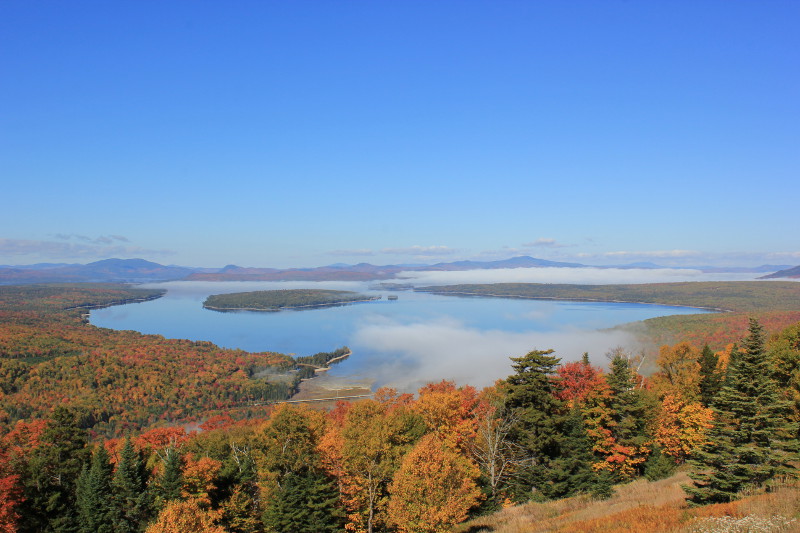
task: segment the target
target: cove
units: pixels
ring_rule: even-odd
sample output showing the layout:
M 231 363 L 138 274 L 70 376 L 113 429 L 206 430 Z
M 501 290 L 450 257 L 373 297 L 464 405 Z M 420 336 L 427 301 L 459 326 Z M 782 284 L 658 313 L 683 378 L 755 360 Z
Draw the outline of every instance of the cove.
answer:
M 450 378 L 458 383 L 485 386 L 511 373 L 509 357 L 523 355 L 533 349 L 553 349 L 565 361 L 579 359 L 583 352 L 588 352 L 594 363 L 605 364 L 604 353 L 618 345 L 635 349 L 633 339 L 623 332 L 603 330 L 620 324 L 666 315 L 703 313 L 691 308 L 629 303 L 580 302 L 446 296 L 408 291 L 391 292 L 371 289 L 367 282 L 170 282 L 145 286 L 167 289 L 166 295 L 156 300 L 93 310 L 89 321 L 96 326 L 194 340 L 205 340 L 227 348 L 238 348 L 248 351 L 272 351 L 298 355 L 308 355 L 349 345 L 353 353 L 348 359 L 333 367 L 325 379 L 348 379 L 411 390 L 427 382 Z M 217 312 L 201 307 L 207 295 L 231 292 L 288 288 L 309 288 L 349 290 L 382 297 L 378 300 L 327 308 L 273 312 Z M 390 295 L 398 296 L 396 301 L 387 300 Z

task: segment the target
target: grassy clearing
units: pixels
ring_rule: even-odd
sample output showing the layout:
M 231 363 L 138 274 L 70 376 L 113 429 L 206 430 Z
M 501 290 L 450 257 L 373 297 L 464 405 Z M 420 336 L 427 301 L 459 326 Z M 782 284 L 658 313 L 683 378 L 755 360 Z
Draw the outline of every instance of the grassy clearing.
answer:
M 689 507 L 684 500 L 685 494 L 680 486 L 690 482 L 687 475 L 682 472 L 667 479 L 653 482 L 642 479 L 618 487 L 614 496 L 607 500 L 596 500 L 583 496 L 543 503 L 532 503 L 511 507 L 489 516 L 478 518 L 454 528 L 452 533 L 612 533 L 635 532 L 693 533 L 763 532 L 800 532 L 800 485 L 797 481 L 774 486 L 771 492 L 760 491 L 745 495 L 736 502 L 698 507 Z

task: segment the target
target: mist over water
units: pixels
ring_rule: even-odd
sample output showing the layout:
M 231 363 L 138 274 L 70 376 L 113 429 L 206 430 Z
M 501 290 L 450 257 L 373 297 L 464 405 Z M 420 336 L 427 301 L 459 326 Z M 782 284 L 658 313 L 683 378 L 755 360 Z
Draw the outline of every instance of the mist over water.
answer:
M 563 361 L 578 360 L 585 351 L 596 364 L 606 364 L 604 353 L 618 346 L 636 349 L 634 338 L 622 332 L 601 330 L 621 324 L 658 316 L 703 312 L 695 309 L 639 304 L 597 303 L 445 296 L 405 291 L 394 292 L 373 290 L 374 283 L 350 282 L 170 282 L 146 286 L 168 289 L 167 295 L 161 299 L 91 311 L 91 323 L 101 327 L 135 330 L 167 337 L 210 341 L 227 348 L 240 348 L 247 351 L 273 351 L 298 355 L 307 355 L 348 345 L 354 352 L 351 357 L 332 368 L 322 380 L 343 383 L 356 381 L 371 383 L 373 387 L 389 385 L 405 391 L 413 391 L 425 383 L 447 379 L 479 387 L 489 385 L 511 373 L 509 357 L 517 357 L 535 349 L 553 349 Z M 290 288 L 318 288 L 348 290 L 383 295 L 383 300 L 329 308 L 278 312 L 217 312 L 204 309 L 201 302 L 210 294 Z M 453 274 L 465 280 L 464 272 L 434 273 L 438 280 L 446 279 L 439 274 Z M 390 293 L 399 296 L 397 301 L 385 300 Z
M 584 351 L 589 351 L 596 363 L 603 364 L 603 354 L 617 346 L 635 346 L 635 340 L 629 335 L 619 332 L 607 332 L 569 327 L 556 331 L 509 331 L 493 329 L 483 330 L 468 326 L 454 319 L 444 318 L 433 322 L 403 324 L 390 322 L 364 326 L 358 330 L 354 339 L 354 345 L 374 353 L 381 353 L 388 357 L 370 359 L 364 366 L 363 373 L 373 376 L 378 384 L 384 384 L 405 390 L 414 390 L 433 380 L 449 379 L 461 384 L 470 384 L 478 387 L 487 386 L 511 373 L 509 357 L 523 355 L 534 349 L 554 349 L 557 355 L 566 360 L 578 359 Z
M 418 286 L 431 285 L 509 283 L 596 284 L 632 284 L 695 281 L 730 281 L 751 280 L 762 274 L 744 273 L 709 273 L 693 269 L 656 268 L 652 269 L 616 268 L 601 268 L 597 267 L 571 268 L 542 267 L 538 268 L 489 269 L 460 271 L 442 271 L 400 272 L 398 276 Z

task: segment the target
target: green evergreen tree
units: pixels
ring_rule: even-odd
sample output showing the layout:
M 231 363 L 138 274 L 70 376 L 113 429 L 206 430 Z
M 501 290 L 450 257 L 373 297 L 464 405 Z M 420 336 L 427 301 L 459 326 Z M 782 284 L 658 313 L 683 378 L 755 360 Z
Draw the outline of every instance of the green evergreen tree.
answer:
M 547 476 L 547 483 L 541 489 L 543 495 L 549 498 L 563 498 L 582 493 L 594 493 L 601 481 L 592 466 L 595 460 L 592 450 L 592 445 L 587 434 L 580 410 L 576 405 L 563 420 L 561 430 L 563 437 L 561 441 L 558 456 L 551 461 Z
M 631 367 L 630 359 L 620 353 L 614 353 L 611 362 L 610 372 L 606 378 L 612 394 L 609 406 L 615 423 L 611 430 L 617 444 L 636 449 L 645 449 L 652 440 L 648 430 L 648 426 L 652 413 L 646 391 L 637 384 L 637 376 Z M 637 474 L 642 475 L 643 465 Z
M 770 341 L 768 356 L 773 372 L 773 377 L 777 384 L 780 394 L 790 402 L 793 412 L 793 421 L 800 422 L 800 322 L 788 327 Z M 800 424 L 798 424 L 798 430 L 797 438 L 800 438 Z
M 694 468 L 690 475 L 694 485 L 684 487 L 692 503 L 701 504 L 732 501 L 744 487 L 762 485 L 775 476 L 794 474 L 793 461 L 797 460 L 796 428 L 788 416 L 791 411 L 787 401 L 781 398 L 773 381 L 764 349 L 764 331 L 755 319 L 751 319 L 748 337 L 744 340 L 742 349 L 733 352 L 724 383 L 714 402 L 715 420 L 708 436 L 708 442 L 698 449 L 690 463 Z
M 20 524 L 20 532 L 53 533 L 77 533 L 79 529 L 75 498 L 75 486 L 84 464 L 88 461 L 90 452 L 87 446 L 87 436 L 85 431 L 79 427 L 74 412 L 60 405 L 54 411 L 37 447 L 31 452 L 23 478 L 24 496 L 20 511 L 23 518 Z
M 505 380 L 505 411 L 513 422 L 508 439 L 522 450 L 527 459 L 526 464 L 519 469 L 511 489 L 517 501 L 525 501 L 543 490 L 548 482 L 548 470 L 551 462 L 558 454 L 560 442 L 559 416 L 563 403 L 555 397 L 553 379 L 560 359 L 551 355 L 554 350 L 535 350 L 522 357 L 512 358 L 514 373 Z
M 335 480 L 321 472 L 309 468 L 305 468 L 299 471 L 287 473 L 283 478 L 280 488 L 272 495 L 264 514 L 264 522 L 270 530 L 279 533 L 331 533 L 344 531 L 345 514 L 339 503 L 339 493 Z
M 115 531 L 121 533 L 135 533 L 144 530 L 147 523 L 152 515 L 152 498 L 147 486 L 149 476 L 141 453 L 136 451 L 131 442 L 130 438 L 126 438 L 125 443 L 120 453 L 119 460 L 112 481 L 114 513 L 113 520 Z
M 155 506 L 157 510 L 161 510 L 168 501 L 182 499 L 181 490 L 183 479 L 183 467 L 181 455 L 179 451 L 173 447 L 169 447 L 164 450 L 165 456 L 163 460 L 164 464 L 164 470 L 156 481 L 155 490 Z
M 655 446 L 651 454 L 645 464 L 644 470 L 644 474 L 647 479 L 651 481 L 655 481 L 669 477 L 674 473 L 677 467 L 675 460 L 662 452 L 661 447 Z
M 707 344 L 703 348 L 699 361 L 700 365 L 700 380 L 699 385 L 700 389 L 701 401 L 705 406 L 711 406 L 715 397 L 722 385 L 722 381 L 723 377 L 717 369 L 718 359 L 717 355 L 713 352 Z
M 81 533 L 112 533 L 116 531 L 113 524 L 112 515 L 113 511 L 111 493 L 111 481 L 113 469 L 110 463 L 109 458 L 104 446 L 100 445 L 93 452 L 90 466 L 85 465 L 77 481 L 76 492 L 76 501 Z

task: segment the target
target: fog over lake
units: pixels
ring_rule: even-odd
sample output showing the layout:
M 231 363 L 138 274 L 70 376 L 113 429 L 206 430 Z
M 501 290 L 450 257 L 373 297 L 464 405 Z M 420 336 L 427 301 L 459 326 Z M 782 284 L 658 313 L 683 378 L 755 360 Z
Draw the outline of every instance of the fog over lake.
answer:
M 443 296 L 403 291 L 374 290 L 375 282 L 169 282 L 145 286 L 168 289 L 166 296 L 154 301 L 112 307 L 91 311 L 91 321 L 95 326 L 132 330 L 174 338 L 211 341 L 223 347 L 307 355 L 348 345 L 354 355 L 332 368 L 325 380 L 356 381 L 413 390 L 425 382 L 451 379 L 460 384 L 487 385 L 511 373 L 509 357 L 523 355 L 531 350 L 553 348 L 564 361 L 577 360 L 587 351 L 594 362 L 605 365 L 604 353 L 617 346 L 635 348 L 635 340 L 623 332 L 599 331 L 620 324 L 659 316 L 704 312 L 697 309 L 642 304 L 574 302 Z M 274 312 L 219 312 L 203 309 L 202 302 L 210 294 L 291 288 L 310 288 L 350 290 L 383 296 L 382 300 L 327 308 Z M 438 273 L 425 279 L 452 282 Z M 397 301 L 386 300 L 392 294 L 399 296 Z M 464 273 L 453 273 L 462 282 Z

